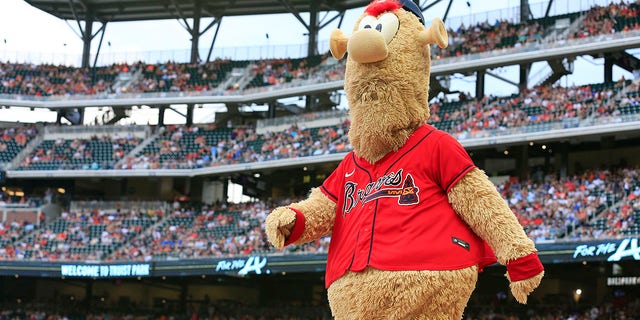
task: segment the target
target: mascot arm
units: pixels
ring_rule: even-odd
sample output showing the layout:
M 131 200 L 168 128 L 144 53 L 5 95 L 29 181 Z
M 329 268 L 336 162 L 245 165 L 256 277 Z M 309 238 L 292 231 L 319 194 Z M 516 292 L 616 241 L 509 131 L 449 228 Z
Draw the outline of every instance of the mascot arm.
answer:
M 267 216 L 265 224 L 266 233 L 269 241 L 278 249 L 290 244 L 299 244 L 309 242 L 330 234 L 335 217 L 336 204 L 317 188 L 314 188 L 307 199 L 297 202 L 285 207 L 279 207 L 275 209 Z
M 494 251 L 499 262 L 507 267 L 507 277 L 510 282 L 510 287 L 515 299 L 521 303 L 526 303 L 527 297 L 539 284 L 544 274 L 543 267 L 537 255 L 533 241 L 529 239 L 506 202 L 497 191 L 495 186 L 488 178 L 484 172 L 476 168 L 465 175 L 448 193 L 448 198 L 454 209 L 479 237 L 487 241 Z

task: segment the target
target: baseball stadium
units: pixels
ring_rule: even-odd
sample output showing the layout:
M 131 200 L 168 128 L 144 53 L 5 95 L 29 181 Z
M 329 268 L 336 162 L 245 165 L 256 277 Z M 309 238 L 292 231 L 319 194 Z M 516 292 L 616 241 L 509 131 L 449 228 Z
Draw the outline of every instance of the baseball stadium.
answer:
M 264 228 L 272 210 L 304 199 L 331 176 L 346 155 L 354 154 L 349 135 L 352 119 L 344 89 L 347 60 L 333 58 L 323 34 L 337 27 L 349 35 L 353 26 L 344 22 L 350 14 L 360 15 L 371 0 L 19 0 L 75 28 L 83 47 L 76 61 L 59 62 L 51 55 L 0 54 L 0 319 L 58 320 L 63 319 L 320 320 L 333 319 L 325 280 L 331 236 L 278 249 L 271 244 Z M 483 7 L 481 0 L 419 0 L 411 2 L 424 16 L 427 27 L 436 16 L 443 20 L 449 40 L 446 48 L 431 47 L 428 124 L 456 138 L 477 167 L 484 171 L 535 247 L 545 276 L 523 305 L 512 296 L 506 267 L 498 262 L 482 269 L 462 319 L 558 319 L 585 320 L 640 319 L 640 0 L 601 1 L 587 0 L 501 1 L 501 10 L 469 14 L 451 9 L 460 3 L 469 8 Z M 181 57 L 121 57 L 108 54 L 104 38 L 109 24 L 178 20 L 190 37 L 191 47 Z M 254 17 L 289 14 L 307 30 L 301 50 L 253 47 L 222 51 L 216 45 L 217 34 L 235 31 L 224 27 L 224 17 Z M 29 121 L 29 114 L 53 113 L 52 121 Z M 2 116 L 19 112 L 28 115 L 17 121 Z

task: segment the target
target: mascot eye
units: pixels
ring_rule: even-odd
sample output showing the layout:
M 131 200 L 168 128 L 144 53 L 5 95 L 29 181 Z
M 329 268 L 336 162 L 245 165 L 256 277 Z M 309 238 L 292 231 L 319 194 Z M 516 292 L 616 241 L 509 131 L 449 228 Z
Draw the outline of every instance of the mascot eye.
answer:
M 387 44 L 390 43 L 399 29 L 399 21 L 398 17 L 394 14 L 389 12 L 384 14 L 377 20 L 378 24 L 376 27 L 377 30 L 381 32 Z
M 361 21 L 359 25 L 358 30 L 368 29 L 372 28 L 378 24 L 379 23 L 377 19 L 375 17 L 371 16 L 365 16 Z

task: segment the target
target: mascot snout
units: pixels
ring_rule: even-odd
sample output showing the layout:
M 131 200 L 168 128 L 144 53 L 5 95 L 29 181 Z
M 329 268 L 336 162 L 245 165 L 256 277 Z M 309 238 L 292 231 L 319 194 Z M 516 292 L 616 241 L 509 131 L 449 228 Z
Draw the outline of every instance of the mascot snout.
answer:
M 359 63 L 368 63 L 377 62 L 385 59 L 388 55 L 388 50 L 387 45 L 383 36 L 381 33 L 373 29 L 364 29 L 353 33 L 347 45 L 347 51 L 353 60 Z

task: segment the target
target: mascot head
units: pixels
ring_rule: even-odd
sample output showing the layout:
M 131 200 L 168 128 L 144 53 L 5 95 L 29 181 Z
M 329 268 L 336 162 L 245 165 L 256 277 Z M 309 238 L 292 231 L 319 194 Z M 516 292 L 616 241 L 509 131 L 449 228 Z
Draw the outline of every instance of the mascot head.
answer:
M 330 50 L 335 59 L 341 59 L 347 53 L 344 88 L 348 99 L 351 119 L 350 140 L 357 155 L 372 163 L 383 157 L 386 153 L 397 150 L 415 130 L 429 119 L 428 93 L 430 74 L 430 44 L 436 44 L 442 48 L 447 47 L 448 37 L 441 19 L 435 18 L 429 28 L 425 27 L 422 12 L 416 4 L 409 0 L 375 0 L 367 6 L 355 25 L 351 36 L 346 36 L 339 30 L 333 30 L 330 40 Z

